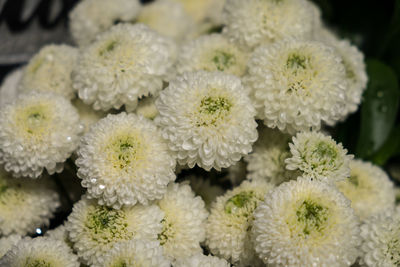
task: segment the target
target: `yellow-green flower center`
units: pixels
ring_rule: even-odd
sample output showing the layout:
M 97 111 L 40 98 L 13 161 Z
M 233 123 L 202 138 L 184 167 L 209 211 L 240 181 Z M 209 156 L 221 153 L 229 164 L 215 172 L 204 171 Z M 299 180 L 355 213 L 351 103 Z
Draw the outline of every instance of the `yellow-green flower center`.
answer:
M 128 225 L 127 221 L 126 216 L 123 210 L 118 210 L 114 209 L 104 206 L 99 206 L 92 210 L 88 213 L 86 218 L 85 227 L 90 230 L 91 238 L 95 241 L 102 243 L 107 243 L 118 240 L 127 240 L 131 238 L 133 234 L 128 231 Z
M 313 151 L 313 154 L 320 160 L 321 164 L 333 164 L 337 157 L 337 151 L 336 147 L 332 144 L 322 141 L 315 146 L 315 147 Z
M 30 106 L 24 107 L 16 112 L 16 118 L 17 126 L 20 130 L 18 133 L 30 139 L 43 140 L 45 139 L 45 136 L 49 134 L 50 130 L 49 128 L 52 116 L 49 107 L 45 104 L 35 104 Z
M 307 236 L 308 235 L 313 232 L 316 231 L 320 232 L 324 229 L 324 225 L 327 220 L 328 216 L 328 208 L 318 204 L 311 200 L 304 200 L 296 212 L 297 221 L 303 225 L 303 234 Z
M 105 55 L 111 52 L 118 46 L 118 42 L 115 40 L 113 40 L 105 44 L 104 48 L 100 49 L 99 54 L 101 56 Z
M 290 54 L 288 57 L 286 64 L 286 67 L 295 71 L 296 71 L 299 69 L 306 69 L 309 64 L 309 58 L 303 55 L 297 54 Z
M 160 245 L 163 245 L 167 243 L 169 239 L 173 238 L 175 235 L 175 234 L 172 223 L 167 220 L 169 219 L 165 218 L 161 221 L 163 228 L 160 234 L 158 234 L 158 240 L 160 241 Z
M 35 258 L 29 257 L 27 257 L 24 262 L 23 267 L 55 267 L 55 265 L 44 259 Z
M 253 212 L 256 208 L 258 203 L 261 199 L 258 199 L 254 191 L 243 191 L 233 196 L 227 200 L 224 206 L 224 209 L 227 214 L 231 214 L 237 216 L 242 216 L 247 217 L 251 216 Z
M 139 137 L 134 134 L 127 133 L 123 133 L 123 134 L 115 136 L 111 141 L 105 148 L 108 161 L 114 169 L 127 171 L 135 167 L 143 156 L 144 146 L 141 141 Z
M 222 71 L 226 70 L 224 69 L 229 69 L 232 65 L 236 64 L 236 57 L 231 53 L 226 52 L 221 50 L 216 50 L 212 58 L 212 61 L 217 70 Z
M 227 98 L 219 96 L 213 97 L 215 96 L 206 96 L 201 100 L 199 108 L 200 117 L 198 123 L 197 121 L 197 126 L 206 126 L 213 125 L 215 126 L 218 120 L 223 119 L 227 115 L 228 115 L 232 105 L 230 101 Z

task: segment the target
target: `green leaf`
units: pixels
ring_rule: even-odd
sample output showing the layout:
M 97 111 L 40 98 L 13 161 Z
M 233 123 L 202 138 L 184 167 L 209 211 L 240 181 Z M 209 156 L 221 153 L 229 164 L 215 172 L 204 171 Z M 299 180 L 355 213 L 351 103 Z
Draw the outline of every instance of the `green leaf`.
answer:
M 365 158 L 372 155 L 380 149 L 388 137 L 394 125 L 397 113 L 399 102 L 399 94 L 397 78 L 393 70 L 388 66 L 377 60 L 367 60 L 367 71 L 369 78 L 368 88 L 364 94 L 364 100 L 361 109 L 361 126 L 359 139 L 357 145 L 356 154 L 358 157 Z
M 400 153 L 400 125 L 396 126 L 398 127 L 393 128 L 393 129 L 390 134 L 389 137 L 379 151 L 375 154 L 373 156 L 371 159 L 374 163 L 381 166 L 385 164 L 391 157 L 396 155 Z

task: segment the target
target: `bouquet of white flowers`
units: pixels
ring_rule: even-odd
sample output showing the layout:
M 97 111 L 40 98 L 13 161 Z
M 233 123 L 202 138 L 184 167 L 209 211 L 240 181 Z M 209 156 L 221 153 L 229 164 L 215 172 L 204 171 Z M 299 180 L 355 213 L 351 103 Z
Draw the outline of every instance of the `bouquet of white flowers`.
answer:
M 51 44 L 44 47 L 25 65 L 5 79 L 0 92 L 0 266 L 25 267 L 94 266 L 103 267 L 164 266 L 187 267 L 272 266 L 400 266 L 400 211 L 395 205 L 396 191 L 393 183 L 381 168 L 369 162 L 354 158 L 342 144 L 332 139 L 331 128 L 357 110 L 368 81 L 363 53 L 347 40 L 342 40 L 322 22 L 320 8 L 308 0 L 159 0 L 145 5 L 136 0 L 81 0 L 69 14 L 71 35 L 77 46 Z M 63 223 L 45 232 L 58 209 L 65 205 L 69 214 Z M 71 184 L 80 180 L 84 195 Z

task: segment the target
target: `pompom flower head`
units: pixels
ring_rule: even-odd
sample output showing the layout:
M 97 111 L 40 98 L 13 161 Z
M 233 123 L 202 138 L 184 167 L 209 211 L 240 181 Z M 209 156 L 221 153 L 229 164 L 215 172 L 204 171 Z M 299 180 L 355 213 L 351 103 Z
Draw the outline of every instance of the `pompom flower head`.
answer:
M 69 157 L 79 144 L 79 136 L 83 130 L 82 124 L 80 125 L 78 113 L 68 100 L 61 96 L 50 93 L 40 93 L 34 92 L 29 94 L 20 96 L 15 102 L 0 109 L 0 163 L 4 163 L 6 171 L 10 171 L 16 176 L 27 176 L 32 178 L 36 178 L 40 176 L 45 168 L 49 174 L 62 171 L 64 161 Z
M 306 38 L 310 35 L 312 27 L 313 18 L 311 9 L 307 1 L 301 0 L 249 0 L 245 1 L 241 0 L 227 0 L 222 14 L 225 34 L 243 47 L 254 48 L 259 45 L 265 43 L 272 43 L 290 37 Z
M 113 108 L 118 109 L 124 105 L 128 111 L 133 111 L 136 107 L 139 98 L 150 95 L 156 95 L 163 85 L 163 80 L 166 80 L 175 59 L 175 46 L 172 41 L 152 31 L 146 26 L 142 24 L 118 24 L 102 34 L 90 45 L 82 50 L 76 68 L 73 73 L 73 86 L 78 90 L 79 96 L 86 104 L 93 104 L 94 109 L 106 111 Z
M 12 178 L 10 174 L 6 173 L 0 165 L 0 236 L 6 236 L 12 234 L 18 234 L 22 236 L 28 234 L 33 233 L 37 227 L 49 225 L 49 221 L 53 216 L 56 210 L 61 204 L 58 195 L 47 178 L 43 178 L 34 181 L 27 178 L 22 178 L 18 179 Z
M 71 73 L 78 56 L 78 49 L 67 45 L 47 45 L 42 48 L 35 56 L 33 56 L 25 68 L 19 87 L 20 92 L 40 91 L 45 92 L 52 92 L 63 96 L 69 99 L 75 98 L 75 91 L 72 86 Z
M 285 160 L 287 169 L 292 170 L 300 170 L 305 175 L 317 179 L 322 179 L 327 178 L 331 181 L 337 181 L 344 180 L 350 176 L 350 170 L 349 166 L 350 160 L 354 157 L 351 155 L 347 155 L 347 150 L 343 148 L 341 143 L 337 144 L 330 136 L 326 136 L 318 132 L 305 132 L 299 133 L 292 139 L 293 143 L 289 143 L 291 156 Z
M 132 207 L 123 208 L 118 210 L 103 206 L 97 205 L 94 201 L 84 198 L 73 206 L 73 210 L 69 217 L 66 226 L 71 242 L 74 243 L 74 249 L 84 263 L 93 265 L 100 264 L 104 261 L 105 254 L 119 242 L 128 241 L 134 239 L 147 239 L 156 241 L 157 233 L 161 232 L 162 226 L 161 221 L 163 218 L 163 212 L 155 205 L 143 206 L 139 204 Z
M 349 266 L 354 263 L 359 253 L 357 247 L 360 243 L 359 235 L 358 220 L 350 206 L 350 202 L 331 184 L 306 178 L 300 178 L 296 181 L 290 181 L 282 184 L 267 195 L 264 202 L 260 203 L 254 214 L 255 219 L 253 225 L 253 238 L 256 251 L 264 263 L 279 266 Z
M 306 131 L 310 129 L 320 129 L 322 121 L 333 125 L 343 114 L 342 110 L 346 105 L 345 93 L 347 88 L 345 70 L 340 57 L 329 47 L 321 43 L 291 39 L 282 41 L 270 46 L 261 46 L 254 51 L 248 63 L 248 74 L 246 78 L 246 84 L 249 89 L 260 119 L 264 119 L 264 124 L 271 128 L 277 127 L 281 130 L 293 134 L 298 131 Z
M 290 136 L 282 133 L 278 130 L 265 127 L 260 130 L 260 137 L 255 144 L 253 152 L 243 158 L 247 163 L 247 169 L 248 173 L 246 178 L 252 180 L 264 180 L 272 183 L 276 185 L 295 177 L 295 173 L 287 170 L 286 167 L 285 160 L 290 157 L 289 146 Z
M 362 252 L 361 261 L 365 266 L 372 267 L 380 267 L 378 266 L 393 267 L 400 265 L 400 210 L 398 207 L 396 210 L 391 209 L 369 218 L 361 227 L 361 235 L 363 242 L 361 249 Z
M 70 25 L 70 31 L 73 38 L 76 43 L 81 46 L 89 45 L 95 39 L 96 35 L 105 31 L 114 25 L 116 21 L 127 22 L 133 21 L 136 17 L 140 10 L 140 1 L 136 0 L 115 0 L 111 1 L 107 0 L 83 0 L 75 6 L 75 8 L 69 13 Z
M 239 161 L 242 156 L 250 152 L 258 136 L 256 129 L 257 125 L 254 119 L 255 111 L 238 78 L 234 76 L 216 72 L 211 73 L 201 71 L 192 73 L 186 73 L 170 83 L 168 88 L 161 92 L 160 97 L 155 101 L 160 114 L 155 120 L 162 129 L 163 137 L 168 140 L 169 148 L 175 155 L 180 164 L 192 167 L 196 164 L 206 170 L 226 168 Z
M 148 26 L 152 29 L 163 35 L 170 37 L 177 41 L 182 41 L 195 25 L 194 21 L 185 11 L 181 4 L 173 0 L 158 0 L 144 6 L 139 14 L 137 18 L 137 22 L 142 23 Z
M 107 252 L 102 263 L 97 265 L 93 265 L 93 267 L 134 267 L 138 266 L 155 267 L 170 267 L 171 263 L 163 256 L 163 250 L 158 241 L 151 241 L 138 239 L 134 239 L 129 241 L 117 243 L 111 250 Z
M 343 181 L 337 182 L 336 184 L 340 191 L 352 202 L 352 206 L 356 214 L 363 220 L 375 214 L 377 214 L 385 210 L 394 208 L 395 202 L 395 193 L 393 184 L 385 172 L 377 166 L 375 166 L 368 162 L 364 162 L 360 160 L 350 160 L 350 168 L 351 172 L 349 178 Z
M 209 71 L 220 71 L 228 74 L 232 74 L 240 77 L 245 73 L 248 56 L 246 52 L 239 48 L 223 36 L 218 34 L 213 34 L 211 35 L 205 35 L 185 44 L 182 48 L 178 58 L 177 67 L 177 72 L 181 74 L 187 72 L 202 70 Z
M 256 256 L 253 247 L 249 230 L 252 226 L 253 218 L 253 213 L 259 202 L 264 200 L 264 196 L 275 186 L 262 180 L 256 181 L 245 181 L 239 186 L 218 198 L 212 205 L 206 228 L 206 243 L 212 253 L 220 256 L 230 261 L 234 264 L 250 265 Z
M 38 237 L 33 239 L 29 238 L 26 238 L 17 243 L 0 261 L 0 266 L 15 267 L 22 267 L 40 266 L 48 267 L 46 266 L 57 267 L 79 267 L 78 257 L 72 253 L 71 249 L 65 244 L 63 242 L 42 237 Z
M 163 199 L 158 202 L 158 205 L 165 215 L 161 222 L 163 226 L 162 231 L 159 230 L 158 239 L 163 247 L 165 256 L 170 260 L 188 257 L 200 252 L 201 252 L 200 242 L 203 242 L 205 238 L 205 221 L 208 215 L 204 202 L 199 196 L 195 196 L 189 185 L 185 184 L 177 184 L 173 183 L 168 186 L 168 190 Z
M 124 205 L 134 205 L 138 202 L 147 205 L 149 200 L 161 199 L 166 191 L 167 184 L 175 178 L 175 161 L 169 153 L 167 146 L 153 122 L 135 114 L 121 113 L 117 115 L 110 115 L 96 123 L 82 139 L 82 143 L 78 152 L 76 163 L 78 167 L 78 175 L 82 180 L 82 185 L 88 189 L 89 197 L 98 199 L 99 204 L 111 206 L 118 208 Z

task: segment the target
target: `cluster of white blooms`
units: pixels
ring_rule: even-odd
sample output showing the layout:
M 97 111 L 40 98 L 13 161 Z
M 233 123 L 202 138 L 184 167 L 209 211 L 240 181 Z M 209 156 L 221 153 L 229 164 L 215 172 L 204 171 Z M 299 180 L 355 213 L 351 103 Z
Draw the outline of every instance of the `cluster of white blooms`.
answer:
M 72 86 L 72 82 L 70 76 L 77 59 L 79 49 L 65 45 L 49 45 L 44 47 L 32 58 L 24 69 L 22 78 L 19 84 L 19 90 L 23 92 L 36 91 L 51 92 L 62 95 L 70 99 L 75 98 L 75 92 Z
M 67 267 L 84 266 L 105 267 L 172 266 L 176 267 L 349 266 L 356 264 L 371 266 L 398 266 L 400 262 L 400 210 L 395 208 L 396 190 L 388 175 L 383 170 L 369 162 L 356 159 L 327 132 L 320 132 L 326 126 L 331 127 L 357 110 L 368 81 L 363 54 L 347 40 L 341 40 L 323 25 L 319 8 L 308 0 L 156 0 L 143 5 L 139 0 L 81 0 L 69 14 L 71 36 L 77 46 L 46 45 L 28 62 L 7 76 L 0 88 L 0 266 L 23 267 Z

